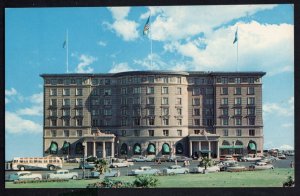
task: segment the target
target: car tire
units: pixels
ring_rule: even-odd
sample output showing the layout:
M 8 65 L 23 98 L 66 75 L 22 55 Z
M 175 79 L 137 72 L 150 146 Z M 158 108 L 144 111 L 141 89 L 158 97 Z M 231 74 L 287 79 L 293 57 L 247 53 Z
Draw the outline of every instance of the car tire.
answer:
M 35 177 L 34 180 L 36 180 L 36 181 L 41 179 L 39 177 Z
M 77 179 L 77 176 L 73 176 L 72 179 L 75 180 Z
M 23 166 L 19 167 L 20 172 L 21 171 L 24 171 L 26 169 L 24 168 L 26 167 Z
M 184 171 L 184 174 L 188 174 L 188 171 Z
M 115 164 L 114 168 L 118 168 L 117 164 L 116 166 Z
M 50 165 L 49 168 L 50 171 L 52 171 L 56 168 L 52 165 Z

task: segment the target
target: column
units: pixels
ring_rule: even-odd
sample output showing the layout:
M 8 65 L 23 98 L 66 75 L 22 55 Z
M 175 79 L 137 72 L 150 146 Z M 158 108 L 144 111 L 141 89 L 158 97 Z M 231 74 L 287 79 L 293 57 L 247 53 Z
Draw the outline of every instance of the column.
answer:
M 94 140 L 93 145 L 93 157 L 96 157 L 96 142 Z
M 87 151 L 88 145 L 87 147 L 87 142 L 85 142 L 83 143 L 85 147 L 84 148 L 84 157 L 87 157 Z
M 106 151 L 105 142 L 106 141 L 102 142 L 103 151 L 102 156 L 102 158 L 105 158 L 106 156 Z
M 114 142 L 111 142 L 111 157 L 114 157 L 114 153 L 115 155 L 114 150 Z
M 219 149 L 218 142 L 214 142 L 216 143 L 216 147 L 217 159 L 219 159 Z
M 191 157 L 192 155 L 192 141 L 189 141 L 190 154 Z
M 197 142 L 199 143 L 199 148 L 198 146 L 200 152 L 202 150 L 201 147 L 201 141 Z
M 208 141 L 208 147 L 209 153 L 208 154 L 208 158 L 211 158 L 211 151 L 210 153 L 211 149 L 211 143 L 212 142 Z

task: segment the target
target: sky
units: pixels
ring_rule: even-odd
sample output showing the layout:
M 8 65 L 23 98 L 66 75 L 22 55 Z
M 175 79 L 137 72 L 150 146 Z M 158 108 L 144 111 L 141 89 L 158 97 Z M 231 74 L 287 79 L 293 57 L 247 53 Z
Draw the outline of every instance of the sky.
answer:
M 39 74 L 46 73 L 67 73 L 66 58 L 66 50 L 63 46 L 68 29 L 68 49 L 69 73 L 108 73 L 137 70 L 235 71 L 263 71 L 267 73 L 263 78 L 264 149 L 277 148 L 285 149 L 294 148 L 294 9 L 292 4 L 269 5 L 245 5 L 191 6 L 131 7 L 39 8 L 5 8 L 5 159 L 9 160 L 18 156 L 42 156 L 43 106 L 43 81 Z M 143 29 L 151 12 L 150 29 L 147 35 L 143 35 Z M 235 33 L 238 28 L 238 65 L 237 62 L 237 43 L 233 44 Z

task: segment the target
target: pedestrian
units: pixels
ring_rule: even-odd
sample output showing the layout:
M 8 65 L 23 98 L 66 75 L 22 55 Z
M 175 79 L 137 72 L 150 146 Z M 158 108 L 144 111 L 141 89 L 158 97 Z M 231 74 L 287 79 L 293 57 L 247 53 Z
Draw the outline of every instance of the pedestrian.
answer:
M 184 167 L 186 167 L 186 161 L 184 159 L 183 166 Z
M 293 168 L 294 166 L 294 162 L 292 160 L 290 163 L 290 167 Z
M 127 155 L 125 155 L 125 161 L 127 161 Z
M 175 165 L 177 165 L 177 159 L 175 159 L 174 163 L 175 161 Z
M 158 160 L 158 164 L 161 164 L 161 160 L 159 158 Z

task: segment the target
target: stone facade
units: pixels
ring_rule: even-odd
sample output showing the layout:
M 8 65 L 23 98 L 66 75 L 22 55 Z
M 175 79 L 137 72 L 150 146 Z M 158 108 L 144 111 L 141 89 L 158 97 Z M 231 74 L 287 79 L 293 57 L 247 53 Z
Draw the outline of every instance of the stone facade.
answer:
M 210 156 L 217 158 L 222 154 L 235 154 L 262 153 L 263 147 L 262 94 L 262 77 L 265 72 L 177 72 L 155 71 L 135 71 L 110 74 L 42 74 L 44 82 L 44 155 L 55 154 L 62 156 L 82 156 L 82 154 L 100 157 L 113 156 L 131 156 L 137 154 L 148 155 L 177 154 L 190 156 L 194 153 L 206 153 Z

